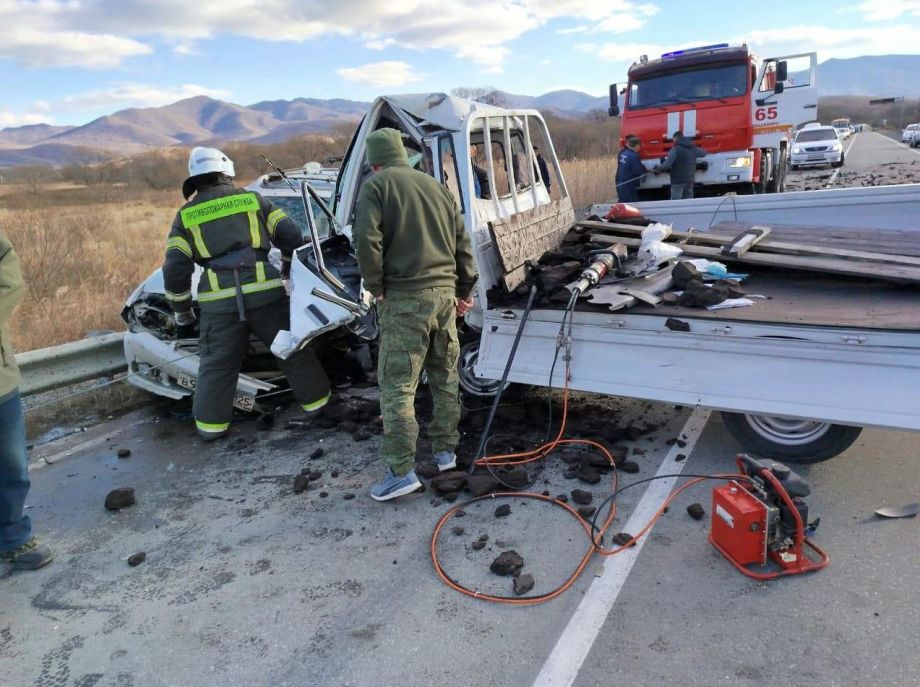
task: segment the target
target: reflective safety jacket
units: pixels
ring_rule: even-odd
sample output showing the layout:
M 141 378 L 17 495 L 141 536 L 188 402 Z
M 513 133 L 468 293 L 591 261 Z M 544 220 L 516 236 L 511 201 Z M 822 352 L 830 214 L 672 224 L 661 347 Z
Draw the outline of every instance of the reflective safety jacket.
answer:
M 266 259 L 272 244 L 279 248 L 284 262 L 289 263 L 293 252 L 305 242 L 296 224 L 281 210 L 257 193 L 239 189 L 228 183 L 218 183 L 200 189 L 193 199 L 179 210 L 169 233 L 163 271 L 167 299 L 175 312 L 187 311 L 192 305 L 191 283 L 196 263 L 205 269 L 199 282 L 197 298 L 201 309 L 213 312 L 232 312 L 237 309 L 235 276 L 232 271 L 208 269 L 209 262 L 233 252 L 252 248 L 256 256 L 253 266 L 238 271 L 245 307 L 252 308 L 263 306 L 285 297 L 281 275 Z

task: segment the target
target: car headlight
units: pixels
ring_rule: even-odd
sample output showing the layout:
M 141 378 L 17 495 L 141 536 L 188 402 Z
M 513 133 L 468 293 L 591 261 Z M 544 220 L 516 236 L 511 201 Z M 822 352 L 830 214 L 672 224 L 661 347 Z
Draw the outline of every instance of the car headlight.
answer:
M 729 158 L 727 160 L 727 166 L 730 168 L 735 168 L 750 167 L 752 162 L 751 157 L 745 156 L 741 157 Z
M 835 143 L 830 149 L 834 152 L 838 152 L 842 150 L 842 147 L 840 143 Z
M 798 154 L 802 153 L 802 148 L 799 146 L 794 146 L 792 150 L 792 151 L 794 154 Z

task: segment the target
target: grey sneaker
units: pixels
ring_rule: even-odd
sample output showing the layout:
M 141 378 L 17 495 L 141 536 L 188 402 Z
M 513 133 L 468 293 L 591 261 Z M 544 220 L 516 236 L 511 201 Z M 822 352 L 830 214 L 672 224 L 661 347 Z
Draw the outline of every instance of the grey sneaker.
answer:
M 455 453 L 446 451 L 435 453 L 434 458 L 440 472 L 442 472 L 453 469 L 457 466 L 457 458 Z
M 405 475 L 401 476 L 394 475 L 391 469 L 387 468 L 386 474 L 383 480 L 371 488 L 371 495 L 374 500 L 379 501 L 385 501 L 411 493 L 417 490 L 422 486 L 413 469 Z
M 16 569 L 23 570 L 36 570 L 50 563 L 53 559 L 53 555 L 48 547 L 42 544 L 37 539 L 32 538 L 20 547 L 10 550 L 0 551 L 0 561 L 11 563 Z

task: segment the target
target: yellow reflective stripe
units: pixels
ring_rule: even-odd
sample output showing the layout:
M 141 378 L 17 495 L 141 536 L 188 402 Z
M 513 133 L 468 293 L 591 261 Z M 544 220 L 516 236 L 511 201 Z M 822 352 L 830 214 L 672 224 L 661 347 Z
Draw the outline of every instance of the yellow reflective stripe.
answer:
M 256 278 L 256 282 L 261 283 L 266 281 L 265 264 L 263 261 L 258 261 L 255 266 Z
M 247 213 L 249 222 L 249 231 L 250 231 L 252 247 L 257 249 L 261 247 L 261 234 L 259 229 L 257 213 L 252 211 Z
M 243 294 L 247 294 L 265 291 L 284 286 L 281 279 L 277 278 L 258 283 L 251 283 L 243 285 L 241 290 Z M 199 302 L 207 302 L 235 297 L 236 293 L 236 287 L 222 289 L 203 292 L 199 292 L 198 298 Z
M 165 296 L 168 301 L 177 302 L 185 301 L 191 299 L 191 291 L 187 291 L 179 294 L 175 294 L 168 291 L 166 291 Z
M 230 424 L 229 422 L 223 423 L 207 423 L 196 419 L 196 426 L 199 431 L 208 432 L 212 432 L 214 433 L 227 431 Z
M 270 236 L 274 237 L 275 230 L 278 223 L 287 216 L 282 209 L 278 208 L 269 213 L 266 224 Z
M 168 238 L 167 245 L 167 251 L 171 249 L 176 249 L 191 258 L 192 256 L 192 251 L 191 246 L 186 239 L 178 236 Z
M 195 246 L 201 258 L 210 258 L 211 256 L 202 238 L 200 227 L 197 225 L 187 227 L 189 231 L 192 234 Z
M 317 410 L 323 407 L 328 403 L 331 398 L 331 390 L 326 396 L 314 402 L 305 404 L 301 406 L 303 410 L 308 412 Z
M 254 193 L 244 193 L 226 196 L 193 205 L 180 211 L 180 217 L 185 227 L 189 229 L 200 224 L 237 214 L 249 212 L 256 212 L 260 210 L 259 201 Z
M 206 271 L 208 278 L 209 286 L 211 291 L 215 291 L 220 290 L 219 280 L 216 274 L 212 269 L 208 268 Z

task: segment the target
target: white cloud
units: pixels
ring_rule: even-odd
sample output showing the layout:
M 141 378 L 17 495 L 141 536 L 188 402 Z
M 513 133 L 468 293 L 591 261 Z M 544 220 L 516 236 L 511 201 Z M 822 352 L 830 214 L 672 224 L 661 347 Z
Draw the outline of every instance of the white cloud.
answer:
M 177 43 L 176 51 L 185 52 L 190 42 L 230 34 L 261 40 L 303 42 L 322 36 L 358 36 L 373 50 L 395 45 L 414 50 L 442 50 L 495 70 L 508 55 L 508 43 L 550 21 L 566 18 L 593 23 L 609 22 L 614 29 L 633 30 L 657 12 L 657 6 L 625 0 L 439 0 L 198 0 L 190 3 L 186 0 L 96 0 L 90 3 L 73 0 L 0 0 L 0 26 L 29 27 L 0 31 L 0 56 L 11 57 L 31 66 L 75 66 L 113 67 L 131 56 L 150 53 L 150 47 L 136 40 L 151 36 Z
M 42 123 L 50 123 L 51 119 L 46 114 L 35 112 L 31 112 L 19 113 L 4 109 L 0 110 L 0 129 Z
M 917 43 L 918 28 L 904 25 L 881 27 L 863 27 L 852 29 L 841 29 L 818 26 L 799 25 L 781 29 L 755 30 L 736 38 L 732 42 L 746 42 L 765 57 L 782 54 L 816 51 L 820 62 L 830 58 L 847 58 L 868 55 L 883 55 L 900 51 L 905 51 L 904 46 L 913 46 Z
M 862 13 L 867 21 L 886 21 L 898 19 L 903 15 L 915 17 L 920 17 L 920 0 L 868 0 L 853 8 Z
M 129 107 L 155 107 L 170 104 L 182 99 L 202 95 L 223 100 L 230 96 L 230 92 L 222 89 L 212 89 L 194 84 L 186 84 L 175 87 L 168 87 L 131 83 L 115 85 L 108 89 L 91 91 L 64 97 L 50 106 L 54 109 L 63 112 L 73 112 L 123 109 Z
M 399 87 L 411 83 L 419 81 L 424 78 L 423 74 L 416 72 L 410 64 L 400 61 L 383 61 L 367 64 L 357 67 L 336 69 L 337 74 L 345 80 L 373 87 Z
M 80 67 L 94 69 L 114 68 L 127 58 L 152 53 L 151 48 L 141 42 L 102 31 L 76 29 L 67 20 L 67 12 L 78 7 L 78 3 L 66 3 L 53 0 L 43 0 L 39 2 L 28 2 L 20 0 L 0 0 L 0 58 L 12 59 L 27 67 Z

